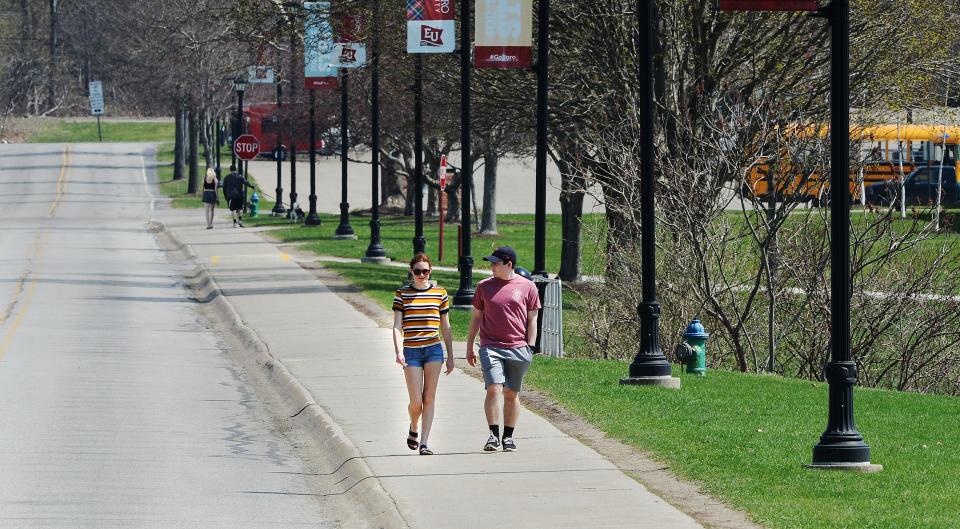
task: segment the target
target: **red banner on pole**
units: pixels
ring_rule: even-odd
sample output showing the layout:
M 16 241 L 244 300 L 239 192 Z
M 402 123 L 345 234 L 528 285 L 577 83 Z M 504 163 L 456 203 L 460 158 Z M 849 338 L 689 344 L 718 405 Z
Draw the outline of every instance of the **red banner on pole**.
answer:
M 720 0 L 719 7 L 721 11 L 815 11 L 818 9 L 817 0 Z
M 334 90 L 339 88 L 338 81 L 338 77 L 304 77 L 304 88 L 308 90 Z

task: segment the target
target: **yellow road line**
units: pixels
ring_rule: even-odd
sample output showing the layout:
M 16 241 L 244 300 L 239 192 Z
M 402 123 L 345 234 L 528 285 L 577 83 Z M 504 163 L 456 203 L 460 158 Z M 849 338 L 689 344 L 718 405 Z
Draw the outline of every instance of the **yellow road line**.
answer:
M 27 313 L 35 293 L 37 284 L 34 279 L 35 271 L 29 273 L 29 286 L 22 302 L 18 303 L 19 309 L 16 316 L 5 333 L 2 342 L 0 342 L 0 362 L 3 359 L 18 329 Z M 34 253 L 31 259 L 31 265 L 39 260 L 42 256 L 46 245 L 47 233 L 45 232 L 35 238 Z
M 37 284 L 34 278 L 39 261 L 43 254 L 47 240 L 48 233 L 44 231 L 36 236 L 28 262 L 28 268 L 15 287 L 14 297 L 3 314 L 0 314 L 0 326 L 6 323 L 7 319 L 12 315 L 12 311 L 16 310 L 16 316 L 4 334 L 0 346 L 0 361 L 4 357 L 11 343 L 27 312 L 35 293 Z M 69 156 L 70 146 L 65 146 L 63 153 L 62 164 L 56 187 L 56 196 L 48 211 L 48 216 L 53 217 L 65 190 Z M 24 284 L 29 280 L 29 285 L 22 300 L 20 298 L 24 293 Z
M 52 203 L 48 212 L 48 216 L 53 217 L 64 191 L 65 185 L 65 178 L 67 173 L 68 163 L 69 145 L 64 149 L 63 156 L 63 160 L 61 169 L 56 188 L 56 196 L 54 202 Z

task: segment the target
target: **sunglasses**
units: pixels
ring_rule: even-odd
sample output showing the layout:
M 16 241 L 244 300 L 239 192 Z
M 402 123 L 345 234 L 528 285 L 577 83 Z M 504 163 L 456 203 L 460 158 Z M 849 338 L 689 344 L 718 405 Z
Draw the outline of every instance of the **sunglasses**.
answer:
M 430 269 L 418 269 L 414 268 L 413 270 L 412 268 L 412 273 L 417 276 L 425 275 L 429 275 L 430 271 Z

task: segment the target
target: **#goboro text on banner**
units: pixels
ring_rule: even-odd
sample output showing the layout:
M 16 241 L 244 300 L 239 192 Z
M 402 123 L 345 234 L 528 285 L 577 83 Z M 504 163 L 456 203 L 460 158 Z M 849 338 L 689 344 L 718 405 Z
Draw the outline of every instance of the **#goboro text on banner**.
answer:
M 456 38 L 454 0 L 407 0 L 407 53 L 451 53 L 455 50 Z
M 475 68 L 527 68 L 531 65 L 532 35 L 532 0 L 476 0 L 476 34 L 474 64 Z
M 306 14 L 304 25 L 304 83 L 306 89 L 334 89 L 338 88 L 337 75 L 341 51 L 335 44 L 333 38 L 333 31 L 329 16 L 330 2 L 305 2 L 304 7 Z

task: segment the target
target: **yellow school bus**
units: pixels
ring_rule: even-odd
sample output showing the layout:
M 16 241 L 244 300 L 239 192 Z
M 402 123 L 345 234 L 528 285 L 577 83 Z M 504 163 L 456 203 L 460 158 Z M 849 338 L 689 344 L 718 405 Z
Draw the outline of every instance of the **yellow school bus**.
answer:
M 850 128 L 852 146 L 859 145 L 860 159 L 851 160 L 850 182 L 851 200 L 860 200 L 863 186 L 878 182 L 896 180 L 906 175 L 919 166 L 930 164 L 941 164 L 960 169 L 958 162 L 958 145 L 960 141 L 960 128 L 941 125 L 917 124 L 882 124 Z M 829 175 L 821 175 L 804 168 L 804 164 L 794 162 L 794 155 L 785 152 L 776 160 L 770 157 L 759 157 L 748 171 L 743 191 L 763 200 L 770 198 L 769 180 L 772 171 L 775 196 L 778 200 L 789 199 L 820 205 L 829 194 Z M 817 128 L 807 127 L 802 135 L 825 137 L 829 132 L 828 128 L 822 127 Z M 798 136 L 794 130 L 785 135 Z

